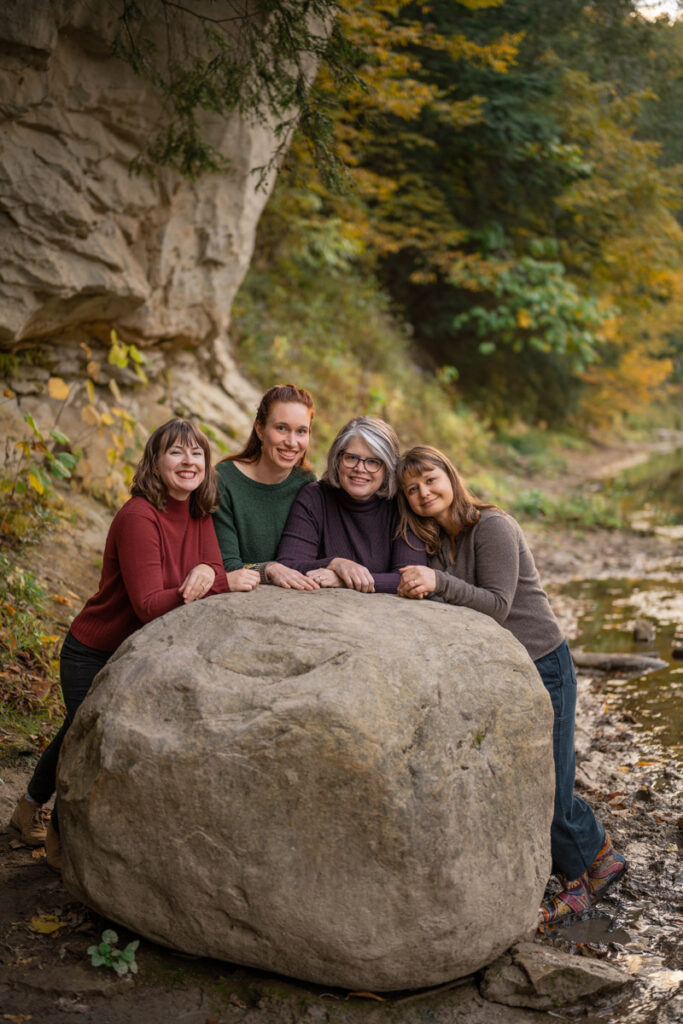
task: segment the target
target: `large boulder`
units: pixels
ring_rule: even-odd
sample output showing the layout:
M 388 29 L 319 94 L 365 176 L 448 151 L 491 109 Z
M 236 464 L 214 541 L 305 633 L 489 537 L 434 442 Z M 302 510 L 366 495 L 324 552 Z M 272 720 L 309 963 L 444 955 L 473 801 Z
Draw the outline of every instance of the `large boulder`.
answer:
M 493 620 L 467 609 L 347 591 L 291 592 L 263 586 L 252 594 L 229 594 L 191 604 L 149 624 L 123 644 L 100 674 L 66 738 L 60 762 L 58 791 L 64 852 L 64 879 L 71 892 L 107 917 L 165 945 L 330 985 L 385 990 L 427 986 L 470 973 L 493 960 L 534 925 L 549 870 L 549 830 L 553 806 L 552 711 L 544 686 L 523 647 Z

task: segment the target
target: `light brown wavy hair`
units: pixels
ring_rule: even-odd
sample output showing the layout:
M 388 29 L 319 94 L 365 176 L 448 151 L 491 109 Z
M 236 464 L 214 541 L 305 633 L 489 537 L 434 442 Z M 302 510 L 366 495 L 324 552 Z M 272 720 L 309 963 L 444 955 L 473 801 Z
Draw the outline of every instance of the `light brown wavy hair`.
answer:
M 310 412 L 310 423 L 312 423 L 315 411 L 313 398 L 307 390 L 291 384 L 273 386 L 262 396 L 251 432 L 244 447 L 239 453 L 225 457 L 222 461 L 240 461 L 250 463 L 258 462 L 262 448 L 262 442 L 256 430 L 257 425 L 263 429 L 266 425 L 270 409 L 275 402 L 298 403 L 307 407 Z M 314 466 L 308 461 L 308 448 L 297 465 L 301 468 L 307 470 L 312 470 Z
M 201 518 L 215 511 L 218 506 L 218 491 L 215 471 L 211 464 L 211 452 L 207 438 L 200 430 L 187 420 L 181 419 L 172 419 L 161 425 L 150 435 L 135 472 L 131 486 L 131 495 L 145 498 L 158 510 L 164 510 L 168 493 L 157 468 L 159 458 L 176 444 L 198 446 L 203 450 L 205 461 L 205 477 L 199 487 L 189 495 L 190 513 L 193 518 Z
M 453 500 L 450 511 L 454 528 L 457 533 L 471 528 L 479 521 L 482 509 L 495 508 L 499 506 L 481 501 L 470 492 L 453 464 L 442 452 L 432 446 L 420 445 L 412 448 L 400 457 L 397 468 L 399 524 L 397 533 L 409 543 L 408 533 L 410 529 L 424 544 L 428 554 L 433 556 L 441 547 L 441 528 L 434 518 L 417 516 L 412 510 L 405 495 L 405 490 L 411 479 L 431 469 L 437 468 L 443 470 L 449 478 L 453 491 Z

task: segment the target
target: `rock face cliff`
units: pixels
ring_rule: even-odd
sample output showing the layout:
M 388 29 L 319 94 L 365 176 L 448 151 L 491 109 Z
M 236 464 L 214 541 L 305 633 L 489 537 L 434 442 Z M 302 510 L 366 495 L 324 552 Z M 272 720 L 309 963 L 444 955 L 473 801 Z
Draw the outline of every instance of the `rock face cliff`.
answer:
M 112 443 L 101 423 L 111 420 L 110 405 L 122 407 L 140 427 L 140 437 L 170 416 L 180 414 L 211 425 L 224 440 L 246 435 L 259 397 L 240 374 L 231 358 L 228 331 L 231 303 L 250 262 L 257 223 L 273 180 L 257 191 L 252 168 L 268 164 L 277 144 L 269 126 L 236 116 L 204 121 L 208 140 L 230 160 L 228 169 L 190 182 L 165 169 L 154 178 L 133 176 L 128 168 L 144 142 L 165 123 L 160 95 L 111 52 L 122 3 L 93 3 L 89 0 L 8 0 L 0 6 L 0 244 L 0 351 L 40 353 L 4 371 L 5 402 L 0 410 L 0 429 L 14 439 L 25 434 L 24 416 L 30 414 L 44 430 L 58 418 L 61 429 L 86 452 L 80 470 L 101 490 L 113 490 L 105 453 Z M 124 342 L 136 344 L 151 360 L 147 368 L 148 388 L 135 387 L 135 374 L 106 363 L 111 328 Z M 56 401 L 47 384 L 52 376 L 62 377 L 72 390 L 66 403 Z M 230 3 L 219 1 L 202 5 L 213 18 L 233 13 Z M 186 46 L 188 41 L 159 34 L 159 47 Z
M 261 586 L 255 593 L 223 595 L 186 606 L 149 624 L 124 643 L 98 677 L 66 738 L 60 760 L 58 788 L 65 882 L 74 894 L 106 916 L 162 944 L 329 985 L 388 990 L 431 985 L 478 970 L 534 926 L 549 869 L 549 832 L 553 806 L 552 711 L 548 695 L 528 655 L 507 630 L 470 609 L 341 590 L 306 593 Z
M 129 166 L 144 140 L 160 128 L 164 115 L 157 93 L 111 52 L 121 5 L 75 0 L 8 0 L 0 6 L 0 90 L 3 131 L 0 153 L 0 226 L 3 256 L 0 272 L 0 343 L 50 337 L 85 325 L 106 322 L 147 340 L 179 338 L 198 344 L 226 334 L 232 299 L 250 262 L 256 224 L 268 193 L 256 190 L 251 168 L 267 163 L 275 147 L 271 130 L 236 117 L 209 125 L 212 143 L 232 161 L 229 171 L 208 175 L 191 185 L 172 172 L 161 172 L 155 179 L 131 176 Z M 214 18 L 231 12 L 230 3 L 210 4 Z

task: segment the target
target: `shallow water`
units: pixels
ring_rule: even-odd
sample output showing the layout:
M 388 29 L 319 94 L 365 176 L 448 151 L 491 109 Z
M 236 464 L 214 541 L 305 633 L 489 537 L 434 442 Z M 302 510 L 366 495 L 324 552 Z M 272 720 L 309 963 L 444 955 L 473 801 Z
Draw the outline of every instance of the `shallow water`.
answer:
M 636 528 L 649 528 L 668 533 L 674 529 L 674 535 L 681 536 L 674 528 L 683 527 L 683 449 L 679 448 L 671 452 L 656 455 L 624 471 L 617 477 L 603 484 L 601 490 L 618 501 L 622 516 Z
M 611 704 L 634 714 L 636 727 L 648 734 L 683 763 L 683 661 L 673 656 L 674 649 L 683 646 L 680 630 L 683 623 L 683 579 L 667 581 L 623 578 L 617 579 L 573 581 L 556 588 L 556 592 L 573 601 L 578 627 L 571 645 L 592 652 L 612 652 L 656 655 L 666 662 L 666 667 L 634 677 L 626 677 L 618 673 L 610 673 L 603 685 Z M 633 639 L 633 629 L 636 619 L 645 619 L 654 626 L 655 636 L 652 642 L 639 642 Z
M 611 703 L 634 715 L 636 727 L 654 739 L 683 764 L 683 658 L 674 656 L 674 649 L 683 653 L 683 559 L 665 558 L 668 544 L 663 540 L 663 561 L 646 577 L 629 577 L 572 581 L 556 588 L 555 592 L 574 605 L 572 615 L 578 625 L 571 644 L 593 652 L 613 652 L 656 655 L 667 663 L 666 667 L 636 677 L 626 678 L 613 672 L 604 684 Z M 622 515 L 634 529 L 673 539 L 683 536 L 683 448 L 657 455 L 601 484 L 601 490 L 619 502 Z M 645 620 L 654 626 L 654 639 L 650 642 L 637 641 L 632 634 L 636 620 Z
M 683 1018 L 680 896 L 683 886 L 676 828 L 668 830 L 669 843 L 662 846 L 656 824 L 677 815 L 683 759 L 683 661 L 673 656 L 674 649 L 683 647 L 683 563 L 679 545 L 669 543 L 683 537 L 683 450 L 657 457 L 629 470 L 601 489 L 618 498 L 622 513 L 634 529 L 662 537 L 662 560 L 648 567 L 645 574 L 612 578 L 576 580 L 551 588 L 573 628 L 571 645 L 588 651 L 657 655 L 667 666 L 631 678 L 616 672 L 594 677 L 594 684 L 610 711 L 617 711 L 615 729 L 623 734 L 624 782 L 611 805 L 619 818 L 605 821 L 612 833 L 620 822 L 620 840 L 630 865 L 623 882 L 591 911 L 587 919 L 573 922 L 562 930 L 560 940 L 610 961 L 634 977 L 634 988 L 586 1016 L 596 1024 L 666 1024 Z M 633 639 L 635 620 L 647 620 L 654 628 L 654 639 L 645 643 Z M 580 1010 L 563 1007 L 558 1016 L 571 1021 Z M 637 757 L 627 732 L 639 733 Z M 637 780 L 630 771 L 637 765 Z

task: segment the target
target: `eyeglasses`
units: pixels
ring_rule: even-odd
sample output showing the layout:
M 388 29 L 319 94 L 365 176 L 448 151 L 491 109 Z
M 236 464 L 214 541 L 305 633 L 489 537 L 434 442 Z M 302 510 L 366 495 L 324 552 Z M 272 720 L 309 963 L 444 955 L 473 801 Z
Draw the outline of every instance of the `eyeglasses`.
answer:
M 360 463 L 367 472 L 374 474 L 378 472 L 382 469 L 384 464 L 382 460 L 375 457 L 363 458 L 350 452 L 342 451 L 340 454 L 340 461 L 343 466 L 348 469 L 355 469 Z

